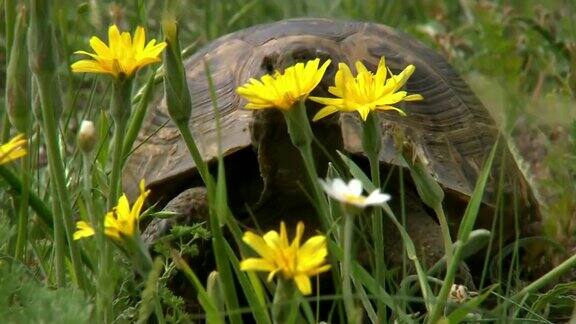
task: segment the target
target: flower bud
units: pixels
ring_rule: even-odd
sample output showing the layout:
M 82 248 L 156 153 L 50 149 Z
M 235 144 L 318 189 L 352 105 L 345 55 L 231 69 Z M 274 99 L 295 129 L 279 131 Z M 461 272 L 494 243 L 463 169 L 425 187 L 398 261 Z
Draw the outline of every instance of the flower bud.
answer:
M 409 158 L 404 157 L 405 162 L 408 164 L 411 176 L 416 186 L 417 191 L 424 204 L 433 209 L 436 210 L 442 206 L 442 202 L 444 199 L 444 191 L 433 176 L 429 173 L 423 160 L 417 157 L 414 161 Z
M 83 120 L 81 124 L 79 133 L 78 134 L 78 145 L 83 153 L 90 153 L 94 148 L 97 142 L 97 132 L 94 125 L 92 121 L 87 120 Z
M 30 26 L 28 32 L 29 65 L 32 72 L 38 75 L 50 75 L 55 74 L 56 68 L 56 56 L 52 25 L 50 22 L 50 1 L 36 0 L 30 1 Z
M 411 144 L 404 133 L 399 129 L 392 130 L 392 135 L 394 139 L 395 146 L 405 164 L 408 168 L 413 181 L 414 181 L 419 196 L 425 205 L 435 210 L 441 208 L 444 197 L 444 191 L 432 174 L 428 171 L 427 162 L 422 156 L 418 154 L 416 149 L 413 144 Z
M 217 307 L 220 311 L 225 311 L 225 302 L 223 289 L 220 277 L 218 271 L 212 271 L 209 275 L 207 282 L 207 293 L 212 301 Z
M 36 91 L 31 91 L 32 95 L 37 93 L 45 98 L 40 98 L 41 105 L 39 113 L 34 114 L 38 117 L 41 116 L 44 109 L 52 110 L 48 113 L 53 115 L 55 120 L 59 120 L 62 111 L 61 92 L 57 70 L 57 62 L 56 44 L 53 33 L 53 27 L 50 18 L 50 9 L 51 1 L 39 0 L 30 0 L 30 18 L 27 38 L 28 52 L 28 63 L 30 71 L 34 74 Z M 47 105 L 51 105 L 50 109 L 46 108 Z
M 180 47 L 178 39 L 178 30 L 176 20 L 173 15 L 165 14 L 162 24 L 163 31 L 166 36 L 167 47 L 164 53 L 164 66 L 165 70 L 164 79 L 164 90 L 169 114 L 173 121 L 178 125 L 187 124 L 190 118 L 192 106 L 191 97 L 188 88 L 185 70 L 182 60 Z
M 11 123 L 17 130 L 23 133 L 27 133 L 27 129 L 30 123 L 29 119 L 30 117 L 30 72 L 28 68 L 28 54 L 26 44 L 27 25 L 25 8 L 21 5 L 20 10 L 17 16 L 14 34 L 14 41 L 11 50 L 7 68 L 6 89 L 7 113 Z

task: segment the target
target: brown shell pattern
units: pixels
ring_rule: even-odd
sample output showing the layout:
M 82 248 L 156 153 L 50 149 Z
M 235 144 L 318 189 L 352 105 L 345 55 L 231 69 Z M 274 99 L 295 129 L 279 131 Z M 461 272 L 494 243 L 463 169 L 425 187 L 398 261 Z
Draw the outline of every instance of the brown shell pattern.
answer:
M 222 149 L 226 155 L 251 145 L 250 123 L 253 112 L 242 108 L 245 103 L 234 91 L 251 77 L 258 77 L 265 73 L 267 60 L 291 52 L 295 58 L 299 52 L 318 53 L 319 57 L 333 59 L 332 69 L 340 61 L 352 66 L 356 60 L 362 60 L 367 66 L 376 67 L 381 56 L 385 56 L 388 67 L 396 73 L 410 63 L 417 67 L 406 86 L 408 92 L 422 94 L 426 100 L 405 104 L 406 118 L 393 113 L 381 113 L 382 128 L 401 128 L 409 139 L 419 157 L 426 162 L 429 171 L 445 188 L 467 195 L 471 193 L 483 164 L 498 135 L 494 122 L 487 111 L 465 83 L 442 57 L 409 36 L 386 26 L 370 23 L 336 21 L 324 19 L 297 19 L 256 26 L 221 37 L 205 47 L 186 61 L 186 68 L 189 88 L 193 102 L 193 111 L 189 126 L 199 146 L 200 152 L 207 161 L 216 157 L 217 151 L 215 121 L 203 62 L 208 62 L 216 88 L 222 128 Z M 175 126 L 169 119 L 165 99 L 151 108 L 135 145 L 139 145 L 125 167 L 124 184 L 128 192 L 136 192 L 136 185 L 142 177 L 150 184 L 167 183 L 193 170 L 194 164 Z M 340 120 L 344 149 L 351 153 L 361 153 L 360 123 L 356 114 L 340 114 Z M 385 132 L 381 161 L 395 164 L 395 152 L 392 138 Z M 326 76 L 321 86 L 326 86 L 333 82 L 333 74 Z

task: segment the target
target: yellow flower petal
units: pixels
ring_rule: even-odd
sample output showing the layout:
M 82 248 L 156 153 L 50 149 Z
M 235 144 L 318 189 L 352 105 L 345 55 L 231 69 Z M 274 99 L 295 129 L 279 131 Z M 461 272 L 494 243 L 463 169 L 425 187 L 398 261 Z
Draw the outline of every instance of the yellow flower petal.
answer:
M 273 256 L 271 258 L 273 259 L 282 257 L 281 256 L 280 252 L 284 250 L 284 249 L 282 245 L 282 239 L 278 232 L 274 231 L 269 231 L 262 236 L 263 241 L 270 250 Z M 260 254 L 263 256 L 265 255 Z
M 322 265 L 324 266 L 312 268 L 308 271 L 306 272 L 308 276 L 314 276 L 327 271 L 330 270 L 331 266 L 329 265 Z
M 313 120 L 314 121 L 318 121 L 318 120 L 328 116 L 339 111 L 337 107 L 335 106 L 326 106 L 323 108 L 314 115 Z
M 418 94 L 411 94 L 413 95 L 408 95 L 402 100 L 407 101 L 417 101 L 422 100 L 424 99 L 422 95 Z
M 312 291 L 310 278 L 306 275 L 302 274 L 303 275 L 298 275 L 294 277 L 294 280 L 298 288 L 303 295 L 307 295 L 311 294 Z
M 375 109 L 384 111 L 388 110 L 392 110 L 396 111 L 402 116 L 406 116 L 406 113 L 402 110 L 398 108 L 391 106 L 381 106 L 383 107 L 378 107 Z
M 120 242 L 126 237 L 130 237 L 136 234 L 136 230 L 138 225 L 138 221 L 144 202 L 150 191 L 145 189 L 144 183 L 142 180 L 140 184 L 141 193 L 131 208 L 127 197 L 124 193 L 118 200 L 118 203 L 113 209 L 105 214 L 104 219 L 104 229 L 105 235 Z M 94 229 L 86 222 L 81 221 L 77 223 L 78 231 L 74 235 L 75 239 L 94 235 Z
M 365 121 L 367 120 L 367 117 L 370 112 L 371 111 L 369 106 L 365 105 L 361 106 L 357 109 L 359 113 L 362 120 Z
M 27 154 L 26 146 L 28 141 L 25 139 L 23 134 L 19 134 L 11 139 L 8 143 L 0 145 L 0 165 L 4 164 L 17 159 Z
M 303 261 L 299 265 L 303 271 L 307 271 L 310 269 L 317 267 L 323 263 L 327 255 L 327 250 L 322 247 L 326 245 L 324 236 L 314 236 L 307 241 L 299 250 L 299 256 Z
M 259 258 L 247 258 L 249 259 L 242 260 L 240 263 L 240 269 L 243 271 L 271 271 L 275 270 L 275 267 L 273 263 L 271 263 L 265 259 Z
M 115 72 L 111 70 L 107 70 L 102 68 L 102 64 L 100 64 L 96 61 L 90 60 L 81 60 L 72 64 L 71 67 L 72 71 L 76 73 L 86 72 L 87 73 L 104 73 L 111 74 L 115 76 Z
M 415 70 L 415 66 L 413 65 L 409 65 L 398 75 L 393 77 L 396 81 L 396 84 L 392 92 L 394 92 L 401 88 L 406 82 L 413 73 Z
M 111 59 L 114 55 L 111 51 L 109 47 L 101 40 L 97 37 L 93 36 L 94 37 L 91 37 L 89 42 L 91 47 L 95 52 L 95 56 L 97 57 L 101 57 L 107 59 Z M 80 53 L 81 51 L 78 51 L 74 53 Z M 82 51 L 83 53 L 87 53 L 83 51 Z
M 300 220 L 297 224 L 296 233 L 295 237 L 291 245 L 293 248 L 297 249 L 300 247 L 300 243 L 304 232 L 304 223 L 301 221 Z
M 130 214 L 130 205 L 127 197 L 124 193 L 119 199 L 116 208 L 116 212 L 119 220 L 121 220 L 128 219 Z
M 329 92 L 337 98 L 310 97 L 311 100 L 326 105 L 314 117 L 314 122 L 338 111 L 342 112 L 357 111 L 363 121 L 367 120 L 369 113 L 376 110 L 393 110 L 398 111 L 402 115 L 406 115 L 403 111 L 397 108 L 390 106 L 403 101 L 414 101 L 424 99 L 420 94 L 409 94 L 405 91 L 399 91 L 405 84 L 415 70 L 415 65 L 408 65 L 400 74 L 396 75 L 391 74 L 387 79 L 388 71 L 386 66 L 384 56 L 379 61 L 376 73 L 369 71 L 365 65 L 359 61 L 355 62 L 356 74 L 355 78 L 348 66 L 343 63 L 339 63 L 333 86 L 329 87 Z
M 326 271 L 331 268 L 326 263 L 327 250 L 325 237 L 321 235 L 314 236 L 308 240 L 301 246 L 300 245 L 304 231 L 304 225 L 301 221 L 297 223 L 294 240 L 290 243 L 287 230 L 284 222 L 281 222 L 279 233 L 275 231 L 269 231 L 261 237 L 251 232 L 245 232 L 243 240 L 257 252 L 261 258 L 247 258 L 240 262 L 241 270 L 248 271 L 252 270 L 257 271 L 269 271 L 267 279 L 270 281 L 278 273 L 286 279 L 290 279 L 294 280 L 299 290 L 304 294 L 310 294 L 312 289 L 309 277 Z M 299 69 L 302 67 L 294 67 Z
M 288 236 L 285 224 L 284 222 L 281 222 L 280 231 L 280 238 L 279 243 L 281 248 L 286 249 L 289 245 L 288 240 Z
M 116 219 L 113 212 L 108 212 L 105 217 L 105 235 L 112 238 L 117 240 L 121 240 L 121 232 L 123 227 L 122 226 Z
M 407 93 L 404 91 L 401 91 L 394 93 L 387 96 L 383 97 L 379 100 L 375 101 L 374 105 L 378 106 L 381 106 L 395 104 L 401 101 L 406 97 Z
M 321 81 L 326 70 L 331 62 L 329 59 L 320 66 L 320 59 L 316 58 L 305 63 L 300 62 L 285 69 L 283 73 L 276 71 L 273 75 L 267 74 L 263 76 L 258 80 L 251 78 L 248 82 L 237 88 L 237 93 L 248 101 L 244 108 L 248 109 L 257 109 L 276 108 L 284 110 L 291 109 L 297 101 L 305 100 L 312 91 Z
M 77 230 L 73 235 L 73 239 L 76 240 L 87 237 L 89 237 L 95 234 L 94 230 L 91 225 L 84 221 L 78 221 L 76 225 L 77 226 Z
M 81 60 L 72 64 L 71 68 L 73 72 L 102 73 L 109 74 L 116 78 L 123 76 L 128 78 L 133 76 L 136 71 L 144 66 L 161 61 L 159 56 L 166 46 L 165 42 L 157 43 L 152 39 L 145 47 L 145 32 L 143 27 L 137 27 L 133 39 L 128 32 L 121 33 L 115 25 L 109 27 L 108 34 L 108 46 L 97 37 L 90 38 L 90 45 L 94 51 L 94 54 L 83 51 L 78 51 L 74 53 L 91 56 L 92 60 Z
M 246 232 L 243 237 L 243 241 L 248 245 L 262 257 L 269 260 L 274 258 L 275 254 L 265 240 L 261 237 L 251 232 Z

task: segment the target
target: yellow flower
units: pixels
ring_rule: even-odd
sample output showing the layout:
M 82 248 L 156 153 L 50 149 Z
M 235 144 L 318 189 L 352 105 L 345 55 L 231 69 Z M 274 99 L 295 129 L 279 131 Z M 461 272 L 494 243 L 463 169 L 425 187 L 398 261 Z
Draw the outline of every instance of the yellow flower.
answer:
M 393 110 L 397 111 L 402 115 L 406 115 L 402 110 L 392 106 L 402 101 L 414 101 L 424 99 L 420 94 L 409 94 L 405 91 L 398 91 L 406 82 L 413 73 L 415 69 L 414 65 L 408 65 L 399 75 L 391 75 L 387 80 L 387 70 L 384 57 L 382 57 L 379 63 L 376 74 L 371 73 L 360 61 L 356 62 L 357 77 L 353 76 L 350 69 L 346 64 L 340 63 L 338 71 L 335 76 L 335 86 L 329 88 L 329 92 L 339 98 L 310 97 L 310 100 L 326 105 L 314 116 L 313 120 L 316 121 L 329 115 L 339 111 L 349 112 L 356 111 L 360 114 L 361 118 L 365 121 L 370 112 L 376 110 Z
M 306 99 L 310 93 L 320 82 L 331 60 L 327 60 L 323 65 L 319 67 L 320 59 L 316 58 L 305 63 L 298 63 L 285 69 L 284 74 L 276 71 L 273 76 L 266 74 L 259 80 L 252 78 L 245 84 L 237 88 L 237 93 L 249 101 L 244 108 L 251 109 L 278 108 L 284 110 L 288 110 L 297 102 Z
M 135 232 L 137 228 L 141 210 L 146 198 L 149 194 L 151 190 L 145 190 L 144 180 L 141 180 L 140 185 L 140 195 L 136 200 L 131 208 L 126 195 L 124 194 L 119 198 L 117 206 L 111 211 L 106 214 L 104 219 L 105 235 L 120 241 L 124 237 L 131 237 Z M 94 228 L 88 223 L 84 221 L 79 221 L 77 224 L 77 230 L 74 234 L 74 238 L 75 240 L 91 236 L 95 234 Z
M 311 293 L 311 284 L 310 277 L 329 270 L 330 265 L 325 264 L 327 253 L 326 240 L 325 236 L 321 235 L 314 236 L 309 239 L 301 246 L 300 244 L 304 230 L 304 223 L 298 222 L 295 239 L 289 245 L 285 223 L 281 221 L 280 232 L 270 231 L 263 236 L 259 236 L 251 232 L 244 232 L 243 241 L 255 250 L 262 258 L 248 258 L 240 262 L 241 271 L 266 271 L 270 272 L 268 278 L 269 282 L 279 271 L 286 279 L 293 279 L 302 294 L 307 295 Z
M 0 165 L 4 164 L 17 159 L 27 154 L 26 148 L 27 140 L 25 139 L 23 133 L 12 138 L 8 143 L 0 145 Z
M 145 32 L 143 27 L 137 27 L 133 40 L 128 32 L 120 32 L 115 24 L 108 29 L 109 45 L 106 45 L 102 40 L 95 36 L 90 39 L 90 45 L 96 54 L 80 51 L 75 52 L 75 54 L 83 54 L 94 58 L 77 61 L 71 65 L 73 72 L 103 73 L 110 74 L 115 78 L 124 77 L 129 78 L 140 68 L 149 64 L 155 63 L 160 61 L 159 56 L 166 46 L 165 42 L 158 43 L 153 39 L 145 45 Z

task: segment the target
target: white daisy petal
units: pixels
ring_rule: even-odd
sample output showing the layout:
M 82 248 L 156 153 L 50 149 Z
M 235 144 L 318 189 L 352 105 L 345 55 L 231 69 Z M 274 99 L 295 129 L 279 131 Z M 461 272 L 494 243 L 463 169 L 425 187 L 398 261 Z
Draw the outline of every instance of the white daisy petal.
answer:
M 363 186 L 361 181 L 357 179 L 352 179 L 348 184 L 348 193 L 352 195 L 359 196 L 361 196 L 363 191 Z
M 340 194 L 334 190 L 333 182 L 329 180 L 327 181 L 320 180 L 321 185 L 328 196 L 329 196 L 335 199 L 340 199 Z
M 379 189 L 377 189 L 368 196 L 365 202 L 368 205 L 379 205 L 384 203 L 390 200 L 391 196 L 390 195 L 381 193 Z
M 352 205 L 362 208 L 371 205 L 380 205 L 392 198 L 387 194 L 381 193 L 379 188 L 375 190 L 368 196 L 364 196 L 362 182 L 357 179 L 351 179 L 347 184 L 339 178 L 325 180 L 319 179 L 321 185 L 328 196 L 345 204 Z
M 344 194 L 348 193 L 348 188 L 346 184 L 342 179 L 338 178 L 332 180 L 332 189 L 339 197 L 343 197 L 345 195 Z

